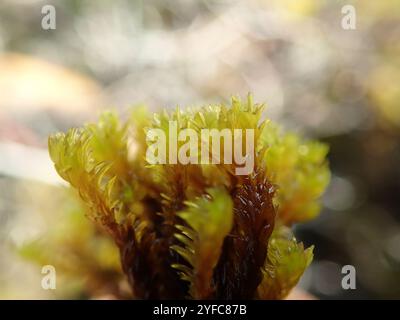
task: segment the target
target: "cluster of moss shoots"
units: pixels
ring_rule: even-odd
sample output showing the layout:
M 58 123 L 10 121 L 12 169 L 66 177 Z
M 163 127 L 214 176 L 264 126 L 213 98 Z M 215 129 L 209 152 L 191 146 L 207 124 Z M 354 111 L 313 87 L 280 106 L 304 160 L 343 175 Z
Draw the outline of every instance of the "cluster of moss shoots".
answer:
M 97 124 L 90 124 L 78 129 L 71 129 L 66 133 L 58 133 L 49 137 L 49 149 L 51 158 L 59 175 L 75 189 L 86 207 L 86 214 L 96 226 L 112 238 L 118 250 L 122 270 L 136 299 L 284 299 L 297 283 L 313 257 L 313 247 L 306 248 L 296 240 L 290 228 L 294 224 L 316 218 L 320 209 L 318 201 L 329 180 L 329 171 L 326 159 L 327 147 L 319 142 L 301 140 L 297 135 L 283 132 L 274 124 L 262 118 L 263 105 L 254 104 L 250 96 L 246 101 L 233 98 L 230 105 L 210 105 L 198 108 L 151 114 L 144 107 L 134 109 L 130 118 L 123 122 L 113 113 L 104 113 Z M 146 139 L 146 132 L 153 128 L 162 129 L 168 137 L 168 121 L 178 121 L 178 131 L 187 128 L 200 129 L 254 129 L 254 170 L 249 175 L 234 175 L 236 164 L 148 164 L 145 157 L 149 143 Z

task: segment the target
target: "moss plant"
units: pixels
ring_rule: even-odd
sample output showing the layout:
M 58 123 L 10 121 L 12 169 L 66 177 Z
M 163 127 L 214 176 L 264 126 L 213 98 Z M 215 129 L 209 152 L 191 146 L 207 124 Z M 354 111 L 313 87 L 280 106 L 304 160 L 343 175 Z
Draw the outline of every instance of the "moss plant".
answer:
M 327 147 L 321 143 L 302 141 L 297 135 L 284 133 L 277 126 L 262 118 L 263 105 L 254 104 L 250 96 L 245 102 L 233 98 L 230 106 L 214 105 L 183 111 L 163 112 L 151 115 L 143 108 L 134 110 L 130 119 L 122 123 L 114 113 L 104 113 L 97 124 L 90 124 L 78 129 L 71 129 L 66 133 L 58 133 L 49 137 L 49 149 L 51 158 L 59 175 L 75 189 L 87 207 L 88 217 L 114 240 L 120 254 L 122 269 L 131 287 L 135 298 L 148 299 L 280 299 L 285 297 L 296 284 L 312 259 L 312 247 L 305 249 L 302 243 L 297 242 L 290 230 L 290 225 L 315 218 L 319 211 L 318 199 L 329 181 L 329 169 L 326 161 Z M 190 127 L 197 131 L 204 129 L 254 129 L 254 170 L 249 175 L 234 175 L 235 164 L 148 164 L 145 158 L 147 148 L 146 131 L 157 128 L 168 134 L 167 124 L 172 120 L 178 121 L 178 131 Z

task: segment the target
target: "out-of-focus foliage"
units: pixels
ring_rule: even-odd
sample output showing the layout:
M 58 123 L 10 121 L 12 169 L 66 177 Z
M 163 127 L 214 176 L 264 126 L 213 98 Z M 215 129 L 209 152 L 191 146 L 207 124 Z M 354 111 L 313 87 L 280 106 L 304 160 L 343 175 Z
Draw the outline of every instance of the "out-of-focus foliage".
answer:
M 61 188 L 57 191 L 64 194 L 61 198 L 63 202 L 59 207 L 63 214 L 56 219 L 49 218 L 51 224 L 41 237 L 22 245 L 19 249 L 21 256 L 36 263 L 40 266 L 44 266 L 50 263 L 57 269 L 57 285 L 56 296 L 60 298 L 67 297 L 76 298 L 76 293 L 80 292 L 80 298 L 104 297 L 119 298 L 125 298 L 130 296 L 121 271 L 119 253 L 112 240 L 105 236 L 97 227 L 90 223 L 85 215 L 86 210 L 81 201 L 69 191 Z
M 316 142 L 306 142 L 300 141 L 299 137 L 294 134 L 284 134 L 280 133 L 278 128 L 272 125 L 267 125 L 263 133 L 263 143 L 267 145 L 267 151 L 264 155 L 269 179 L 278 186 L 276 201 L 276 205 L 278 208 L 278 217 L 283 223 L 288 224 L 304 221 L 315 218 L 321 209 L 318 200 L 329 182 L 330 174 L 325 161 L 328 150 L 327 145 Z
M 100 298 L 104 297 L 123 298 L 131 296 L 123 278 L 120 264 L 119 253 L 112 240 L 105 236 L 103 232 L 94 225 L 87 219 L 85 206 L 72 192 L 63 188 L 54 188 L 51 192 L 59 192 L 58 201 L 62 201 L 57 207 L 60 212 L 52 213 L 55 217 L 45 215 L 41 216 L 47 224 L 45 232 L 33 240 L 23 243 L 18 249 L 20 255 L 24 258 L 34 262 L 41 267 L 50 264 L 57 269 L 57 289 L 54 295 L 59 298 L 74 297 L 78 294 L 82 298 Z
M 288 224 L 309 219 L 317 214 L 316 202 L 328 182 L 329 172 L 325 158 L 326 146 L 312 142 L 304 142 L 294 135 L 283 135 L 269 123 L 261 120 L 263 105 L 254 104 L 250 96 L 246 102 L 233 98 L 230 106 L 214 105 L 184 111 L 164 112 L 154 115 L 153 120 L 140 109 L 125 123 L 120 123 L 113 113 L 103 115 L 98 124 L 91 124 L 79 129 L 70 129 L 66 134 L 58 133 L 49 137 L 49 151 L 57 172 L 76 189 L 88 208 L 88 215 L 113 238 L 120 252 L 123 270 L 133 290 L 134 296 L 140 298 L 215 298 L 219 299 L 246 298 L 284 298 L 296 284 L 311 259 L 311 249 L 305 250 L 293 240 L 275 236 L 269 240 L 274 228 L 277 208 L 277 224 Z M 256 148 L 251 156 L 255 159 L 254 170 L 246 175 L 236 175 L 237 164 L 157 164 L 149 166 L 143 159 L 151 142 L 144 143 L 142 132 L 154 128 L 161 129 L 168 137 L 170 120 L 176 120 L 178 131 L 188 128 L 200 129 L 253 129 Z M 129 155 L 129 136 L 136 133 L 137 142 L 134 155 Z M 261 282 L 264 293 L 256 295 Z M 263 280 L 264 276 L 274 277 L 275 281 Z M 209 142 L 200 140 L 198 154 L 201 146 Z M 276 277 L 266 271 L 272 269 Z M 280 252 L 290 255 L 281 257 Z

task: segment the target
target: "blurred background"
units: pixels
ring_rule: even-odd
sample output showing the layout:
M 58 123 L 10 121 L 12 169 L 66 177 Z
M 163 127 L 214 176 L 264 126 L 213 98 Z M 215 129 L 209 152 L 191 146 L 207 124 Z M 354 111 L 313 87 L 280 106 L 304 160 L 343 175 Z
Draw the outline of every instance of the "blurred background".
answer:
M 283 124 L 286 129 L 327 142 L 330 146 L 329 160 L 332 171 L 332 181 L 323 199 L 323 210 L 319 218 L 296 228 L 296 235 L 307 245 L 315 244 L 315 259 L 300 283 L 301 287 L 321 299 L 400 298 L 400 1 L 258 0 L 135 0 L 99 1 L 77 0 L 0 0 L 0 298 L 90 298 L 127 295 L 126 286 L 120 278 L 117 254 L 109 243 L 88 226 L 79 204 L 69 199 L 68 193 L 54 172 L 46 151 L 48 134 L 96 119 L 101 110 L 114 108 L 123 116 L 132 105 L 144 103 L 154 110 L 227 101 L 232 94 L 245 97 L 248 92 L 253 93 L 255 101 L 268 103 L 267 116 Z M 41 265 L 55 265 L 61 278 L 56 291 L 41 289 Z M 342 290 L 341 267 L 354 264 L 357 274 L 357 290 Z M 56 30 L 42 30 L 42 7 L 49 3 L 56 8 Z M 342 6 L 351 4 L 356 10 L 356 30 L 342 29 Z M 93 262 L 103 265 L 100 271 Z

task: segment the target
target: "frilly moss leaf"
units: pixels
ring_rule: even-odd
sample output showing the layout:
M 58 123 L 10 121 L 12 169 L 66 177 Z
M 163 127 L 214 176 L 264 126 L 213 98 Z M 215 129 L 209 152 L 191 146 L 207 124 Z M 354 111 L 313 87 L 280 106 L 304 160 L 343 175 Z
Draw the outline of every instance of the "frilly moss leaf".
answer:
M 186 208 L 177 214 L 186 222 L 188 226 L 181 225 L 177 225 L 178 231 L 175 236 L 182 244 L 170 247 L 180 254 L 189 264 L 189 266 L 182 264 L 173 265 L 173 267 L 180 270 L 181 278 L 190 282 L 190 288 L 189 292 L 191 297 L 197 299 L 207 299 L 211 298 L 214 291 L 212 280 L 213 272 L 221 253 L 222 246 L 224 239 L 231 230 L 233 221 L 233 206 L 232 201 L 228 193 L 223 189 L 207 189 L 207 194 L 193 202 L 186 201 Z
M 305 250 L 302 243 L 298 243 L 289 229 L 281 225 L 272 235 L 269 242 L 267 259 L 263 271 L 263 279 L 258 288 L 258 295 L 260 299 L 284 299 L 290 292 L 290 291 L 298 282 L 305 270 L 311 262 L 313 257 L 313 245 Z

